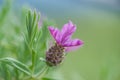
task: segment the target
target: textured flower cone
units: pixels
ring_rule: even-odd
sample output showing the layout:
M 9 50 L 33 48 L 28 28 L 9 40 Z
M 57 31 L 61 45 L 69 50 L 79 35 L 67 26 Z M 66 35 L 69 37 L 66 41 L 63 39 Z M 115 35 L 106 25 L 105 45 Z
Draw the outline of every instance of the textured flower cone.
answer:
M 56 44 L 53 46 L 47 51 L 46 56 L 46 61 L 49 66 L 56 66 L 61 63 L 64 58 L 64 47 L 63 47 L 60 45 Z

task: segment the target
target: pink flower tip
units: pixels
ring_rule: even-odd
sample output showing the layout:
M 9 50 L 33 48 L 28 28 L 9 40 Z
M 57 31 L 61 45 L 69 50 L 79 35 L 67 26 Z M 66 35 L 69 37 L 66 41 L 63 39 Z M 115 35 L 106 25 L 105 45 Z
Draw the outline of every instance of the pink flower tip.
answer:
M 78 45 L 83 45 L 85 43 L 81 40 L 79 40 L 78 43 Z

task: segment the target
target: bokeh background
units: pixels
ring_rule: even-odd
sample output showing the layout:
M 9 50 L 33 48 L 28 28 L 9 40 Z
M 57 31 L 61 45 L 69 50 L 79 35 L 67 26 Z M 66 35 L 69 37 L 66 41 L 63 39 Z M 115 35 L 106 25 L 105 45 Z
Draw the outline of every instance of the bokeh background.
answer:
M 75 37 L 79 38 L 84 41 L 84 46 L 79 49 L 79 50 L 71 52 L 68 54 L 64 62 L 60 67 L 58 71 L 61 74 L 55 76 L 63 77 L 66 80 L 120 80 L 120 42 L 119 44 L 120 38 L 120 0 L 12 0 L 11 11 L 13 16 L 10 16 L 8 19 L 14 21 L 11 23 L 15 23 L 21 25 L 18 21 L 22 19 L 20 18 L 15 18 L 19 16 L 20 16 L 20 10 L 21 12 L 23 8 L 29 7 L 33 9 L 36 8 L 37 11 L 40 11 L 43 16 L 46 17 L 56 23 L 56 26 L 60 28 L 61 27 L 70 20 L 77 25 L 77 30 L 74 35 L 73 38 Z M 5 29 L 0 29 L 3 31 L 8 31 L 11 35 L 14 34 L 10 28 L 8 27 Z M 3 4 L 5 0 L 0 0 L 0 8 Z M 16 28 L 14 24 L 14 29 L 15 27 L 17 32 L 21 32 Z M 8 33 L 6 33 L 7 37 L 9 37 Z M 4 46 L 5 42 L 3 39 L 3 44 Z M 24 17 L 26 16 L 22 16 L 20 17 Z M 10 29 L 11 32 L 9 32 Z

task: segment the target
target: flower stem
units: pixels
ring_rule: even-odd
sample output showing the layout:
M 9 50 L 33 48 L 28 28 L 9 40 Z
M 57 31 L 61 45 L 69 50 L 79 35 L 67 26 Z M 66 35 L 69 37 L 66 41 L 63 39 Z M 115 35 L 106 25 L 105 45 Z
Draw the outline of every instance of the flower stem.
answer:
M 43 69 L 38 73 L 34 76 L 37 77 L 39 77 L 40 78 L 45 75 L 49 68 L 48 64 L 47 66 L 46 64 Z
M 36 54 L 34 50 L 32 50 L 32 66 L 31 64 L 32 76 L 34 74 L 34 70 L 35 62 L 35 58 Z

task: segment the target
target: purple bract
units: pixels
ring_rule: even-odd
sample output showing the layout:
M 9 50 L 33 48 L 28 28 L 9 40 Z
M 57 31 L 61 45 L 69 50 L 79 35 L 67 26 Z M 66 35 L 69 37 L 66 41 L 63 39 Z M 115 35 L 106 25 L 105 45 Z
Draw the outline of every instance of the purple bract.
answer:
M 56 28 L 55 28 L 51 26 L 50 25 L 49 30 L 51 34 L 54 38 L 57 44 L 58 44 L 64 47 L 68 47 L 81 46 L 83 43 L 83 41 L 78 39 L 74 39 L 74 40 L 71 39 L 72 35 L 76 30 L 76 25 L 74 25 L 70 20 L 68 23 L 64 25 L 61 31 Z

